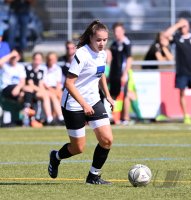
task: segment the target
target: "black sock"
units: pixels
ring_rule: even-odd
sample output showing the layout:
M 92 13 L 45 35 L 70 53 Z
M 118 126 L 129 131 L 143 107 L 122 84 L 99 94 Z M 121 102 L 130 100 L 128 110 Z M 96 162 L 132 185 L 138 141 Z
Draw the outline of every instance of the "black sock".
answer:
M 93 161 L 92 166 L 97 169 L 101 169 L 105 162 L 107 158 L 108 154 L 110 150 L 111 149 L 106 149 L 102 147 L 98 144 L 95 149 L 93 157 Z
M 69 152 L 68 148 L 68 144 L 70 143 L 66 143 L 58 152 L 58 155 L 60 159 L 61 159 L 70 158 L 68 157 L 74 156 Z

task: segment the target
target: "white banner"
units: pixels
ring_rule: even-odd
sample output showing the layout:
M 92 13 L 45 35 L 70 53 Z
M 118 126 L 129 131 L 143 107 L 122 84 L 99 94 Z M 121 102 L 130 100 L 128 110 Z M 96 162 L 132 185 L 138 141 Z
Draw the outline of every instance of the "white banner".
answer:
M 158 115 L 160 114 L 161 97 L 160 92 L 161 94 L 160 77 L 160 72 L 151 72 L 145 71 L 143 72 L 134 72 L 134 78 L 137 91 L 138 100 L 139 104 L 140 111 L 143 118 L 150 118 L 148 119 L 154 118 Z

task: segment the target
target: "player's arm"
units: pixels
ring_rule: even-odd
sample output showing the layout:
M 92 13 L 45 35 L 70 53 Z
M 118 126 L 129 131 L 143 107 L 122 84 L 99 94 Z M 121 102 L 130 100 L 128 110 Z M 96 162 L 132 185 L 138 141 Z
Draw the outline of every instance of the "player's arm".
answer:
M 164 46 L 162 48 L 165 55 L 165 60 L 169 60 L 170 61 L 174 59 L 174 57 L 172 53 L 170 51 L 168 47 Z
M 132 63 L 132 58 L 133 57 L 129 56 L 126 61 L 126 65 L 121 78 L 121 83 L 124 84 L 127 82 L 128 71 L 131 69 Z
M 14 50 L 12 52 L 6 55 L 0 59 L 0 68 L 1 68 L 3 64 L 7 62 L 13 57 L 17 57 L 18 56 L 18 52 Z
M 85 114 L 87 115 L 91 115 L 94 114 L 94 110 L 93 109 L 85 100 L 79 92 L 77 88 L 75 86 L 75 82 L 77 79 L 78 78 L 77 75 L 70 73 L 68 73 L 66 79 L 65 83 L 65 87 L 69 92 L 72 97 L 81 105 L 83 109 Z
M 13 90 L 12 93 L 14 96 L 20 95 L 19 94 L 24 87 L 25 85 L 25 78 L 22 78 L 20 81 Z
M 166 29 L 166 31 L 164 31 L 164 35 L 168 38 L 171 38 L 174 33 L 179 29 L 184 26 L 186 22 L 185 23 L 185 19 L 180 19 L 178 22 Z
M 174 59 L 174 56 L 173 55 L 167 47 L 163 46 L 162 49 L 164 53 L 164 56 L 160 51 L 156 51 L 155 54 L 156 57 L 158 61 L 162 61 L 169 60 L 169 61 Z

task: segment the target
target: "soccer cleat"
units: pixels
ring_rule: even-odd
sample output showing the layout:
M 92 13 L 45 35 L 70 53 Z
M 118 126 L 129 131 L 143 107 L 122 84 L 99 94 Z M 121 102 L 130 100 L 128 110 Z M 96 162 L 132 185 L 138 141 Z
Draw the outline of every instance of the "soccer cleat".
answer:
M 56 156 L 57 151 L 56 150 L 52 150 L 50 153 L 50 160 L 48 168 L 48 172 L 51 178 L 56 178 L 58 174 L 58 167 L 60 163 L 60 160 L 57 159 Z
M 89 173 L 86 179 L 86 183 L 89 184 L 94 184 L 99 185 L 100 184 L 111 185 L 112 183 L 108 181 L 106 181 L 102 179 L 101 180 L 101 175 L 95 175 L 90 172 Z

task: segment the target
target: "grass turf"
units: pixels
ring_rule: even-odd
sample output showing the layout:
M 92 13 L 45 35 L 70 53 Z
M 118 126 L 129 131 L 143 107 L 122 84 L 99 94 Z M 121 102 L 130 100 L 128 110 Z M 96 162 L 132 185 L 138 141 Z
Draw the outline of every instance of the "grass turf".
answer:
M 107 161 L 103 168 L 103 173 L 102 177 L 113 182 L 113 186 L 93 185 L 88 185 L 84 184 L 90 166 L 94 149 L 97 143 L 93 131 L 87 128 L 87 145 L 84 153 L 63 161 L 59 169 L 59 175 L 57 179 L 53 180 L 48 177 L 47 168 L 49 158 L 48 154 L 51 149 L 58 149 L 66 142 L 68 142 L 68 137 L 64 127 L 35 129 L 29 128 L 16 128 L 0 129 L 0 146 L 1 150 L 0 163 L 0 199 L 3 200 L 15 199 L 20 200 L 28 199 L 32 200 L 45 199 L 69 199 L 73 200 L 80 199 L 117 199 L 121 200 L 126 199 L 143 199 L 147 200 L 170 199 L 190 199 L 191 179 L 191 127 L 181 124 L 151 124 L 146 125 L 135 125 L 127 127 L 113 126 L 114 142 Z M 133 165 L 139 163 L 149 166 L 153 174 L 152 181 L 147 187 L 137 188 L 132 187 L 127 178 L 128 169 Z

